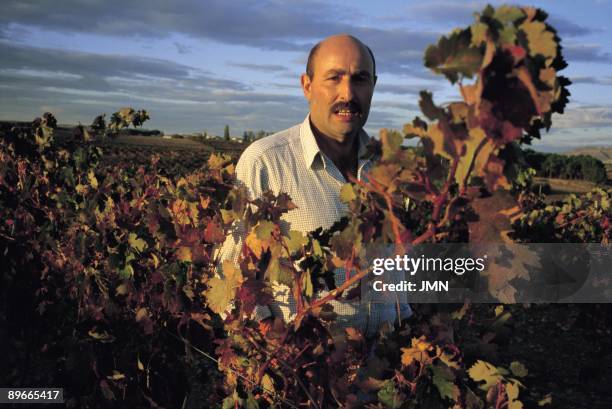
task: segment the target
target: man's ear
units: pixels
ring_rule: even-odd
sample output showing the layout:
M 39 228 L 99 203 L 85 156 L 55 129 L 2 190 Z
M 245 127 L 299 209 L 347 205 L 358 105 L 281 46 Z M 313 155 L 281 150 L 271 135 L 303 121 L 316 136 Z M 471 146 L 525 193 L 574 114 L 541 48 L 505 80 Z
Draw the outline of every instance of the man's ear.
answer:
M 301 84 L 305 98 L 309 101 L 310 101 L 311 97 L 311 79 L 308 75 L 308 74 L 304 73 L 301 77 Z

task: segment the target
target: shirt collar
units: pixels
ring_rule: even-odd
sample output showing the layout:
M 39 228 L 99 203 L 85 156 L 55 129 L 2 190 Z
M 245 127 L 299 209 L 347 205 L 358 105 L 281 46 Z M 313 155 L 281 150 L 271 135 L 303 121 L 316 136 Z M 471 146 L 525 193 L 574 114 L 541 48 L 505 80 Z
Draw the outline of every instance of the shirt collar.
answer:
M 310 115 L 309 113 L 301 125 L 300 130 L 300 138 L 306 164 L 308 168 L 311 168 L 314 161 L 317 156 L 317 154 L 322 153 L 317 143 L 310 124 Z M 359 141 L 358 158 L 362 158 L 367 152 L 367 144 L 371 138 L 362 128 L 359 135 Z

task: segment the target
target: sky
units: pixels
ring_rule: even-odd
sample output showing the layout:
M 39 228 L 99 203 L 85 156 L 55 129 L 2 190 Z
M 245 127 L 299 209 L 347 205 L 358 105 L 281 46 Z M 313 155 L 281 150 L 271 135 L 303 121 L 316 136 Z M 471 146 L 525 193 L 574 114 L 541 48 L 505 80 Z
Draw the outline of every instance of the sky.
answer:
M 460 99 L 458 89 L 423 66 L 424 49 L 455 28 L 468 26 L 487 3 L 478 1 L 357 1 L 332 3 L 324 0 L 287 1 L 161 0 L 59 0 L 53 1 L 3 0 L 0 18 L 0 120 L 31 120 L 48 110 L 63 124 L 89 123 L 100 113 L 110 114 L 125 106 L 147 110 L 152 118 L 144 127 L 171 133 L 204 132 L 221 135 L 227 123 L 232 135 L 239 136 L 246 130 L 280 131 L 302 121 L 309 112 L 299 82 L 310 48 L 328 35 L 345 32 L 355 35 L 371 48 L 376 58 L 378 79 L 366 130 L 375 136 L 382 127 L 399 129 L 418 114 L 418 92 L 423 89 L 432 91 L 437 104 Z M 612 2 L 608 0 L 575 1 L 557 0 L 520 3 L 543 8 L 562 39 L 563 53 L 570 66 L 560 73 L 572 79 L 570 103 L 563 116 L 553 116 L 553 129 L 533 145 L 537 150 L 562 151 L 585 146 L 612 146 Z M 504 3 L 491 1 L 496 6 Z

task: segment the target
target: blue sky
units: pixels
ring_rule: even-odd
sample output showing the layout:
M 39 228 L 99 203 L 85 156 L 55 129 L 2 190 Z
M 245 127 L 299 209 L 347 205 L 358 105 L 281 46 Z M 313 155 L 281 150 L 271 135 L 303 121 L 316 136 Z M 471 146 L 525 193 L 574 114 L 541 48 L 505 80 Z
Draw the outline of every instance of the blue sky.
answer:
M 332 4 L 326 1 L 198 1 L 192 0 L 108 1 L 84 0 L 59 1 L 4 0 L 0 20 L 0 119 L 30 120 L 46 111 L 54 112 L 60 123 L 89 123 L 100 113 L 110 114 L 124 106 L 147 109 L 153 118 L 145 126 L 167 132 L 202 132 L 221 134 L 224 125 L 229 123 L 232 135 L 241 135 L 244 130 L 279 131 L 303 120 L 308 109 L 299 85 L 308 51 L 313 44 L 328 35 L 343 32 L 354 34 L 371 47 L 377 59 L 378 81 L 366 130 L 375 135 L 381 127 L 399 128 L 417 114 L 418 90 L 432 90 L 437 103 L 458 99 L 458 93 L 444 78 L 431 74 L 421 63 L 426 46 L 454 28 L 471 24 L 474 14 L 488 3 L 476 1 L 356 1 Z M 549 12 L 551 24 L 559 31 L 569 67 L 561 73 L 573 80 L 571 101 L 565 115 L 553 118 L 553 130 L 534 145 L 540 150 L 559 151 L 586 145 L 612 145 L 612 8 L 609 0 L 589 1 L 539 1 L 530 3 Z

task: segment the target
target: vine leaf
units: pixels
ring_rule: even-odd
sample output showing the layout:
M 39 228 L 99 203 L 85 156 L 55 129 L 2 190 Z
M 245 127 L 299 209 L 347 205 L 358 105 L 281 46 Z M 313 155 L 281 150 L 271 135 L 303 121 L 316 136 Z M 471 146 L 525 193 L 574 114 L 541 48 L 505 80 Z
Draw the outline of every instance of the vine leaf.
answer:
M 345 203 L 348 203 L 352 201 L 357 198 L 357 197 L 354 190 L 352 186 L 352 184 L 348 183 L 341 188 L 340 197 L 341 201 Z
M 190 247 L 184 246 L 180 246 L 175 253 L 177 260 L 181 261 L 190 262 L 192 261 L 192 251 Z
M 225 235 L 223 230 L 219 224 L 212 220 L 206 225 L 204 232 L 204 240 L 209 243 L 222 243 L 225 239 Z
M 403 402 L 399 399 L 398 392 L 392 380 L 389 380 L 384 383 L 383 387 L 379 390 L 377 395 L 380 402 L 384 404 L 387 408 L 392 409 L 396 409 L 400 408 Z
M 267 374 L 264 374 L 261 380 L 261 384 L 262 388 L 267 391 L 273 392 L 275 391 L 273 379 Z
M 523 409 L 523 404 L 517 399 L 519 395 L 519 386 L 517 382 L 510 382 L 505 385 L 506 389 L 506 392 L 508 400 L 508 409 Z
M 510 369 L 513 374 L 514 375 L 518 377 L 523 377 L 527 376 L 528 372 L 527 368 L 521 363 L 517 361 L 513 361 L 510 365 Z
M 225 311 L 228 306 L 235 296 L 237 288 L 242 284 L 243 280 L 242 272 L 235 266 L 233 262 L 229 260 L 225 260 L 223 263 L 223 278 L 213 277 L 209 282 L 209 288 L 206 292 L 207 303 L 209 308 L 214 312 L 219 314 Z
M 438 44 L 429 46 L 426 51 L 424 60 L 425 66 L 438 73 L 444 74 L 451 83 L 457 82 L 460 74 L 469 78 L 478 72 L 482 62 L 483 56 L 479 48 L 471 46 L 471 34 L 470 30 L 463 30 L 453 33 L 448 37 L 444 36 L 439 40 Z
M 482 360 L 478 360 L 468 371 L 469 376 L 476 382 L 485 382 L 479 386 L 481 390 L 487 391 L 499 381 L 502 379 L 502 375 L 498 371 L 496 367 Z
M 419 338 L 412 338 L 412 346 L 409 348 L 401 348 L 402 353 L 401 360 L 402 365 L 408 366 L 414 362 L 422 363 L 430 359 L 428 352 L 433 350 L 433 346 L 427 341 L 423 335 Z
M 545 23 L 538 21 L 524 22 L 519 28 L 525 33 L 527 37 L 530 56 L 535 57 L 540 54 L 547 58 L 547 60 L 551 61 L 557 56 L 557 44 L 554 37 L 555 37 L 553 32 L 548 30 Z
M 273 241 L 272 234 L 278 227 L 273 222 L 264 220 L 259 222 L 248 235 L 245 241 L 247 245 L 255 254 L 259 258 L 261 258 L 263 252 L 269 249 Z
M 308 242 L 307 238 L 304 234 L 299 231 L 292 230 L 288 232 L 288 236 L 282 237 L 289 251 L 289 256 L 290 256 L 301 250 Z
M 513 6 L 502 5 L 496 9 L 493 15 L 493 18 L 499 21 L 504 24 L 510 23 L 514 23 L 518 20 L 526 16 L 525 14 L 520 8 Z
M 128 237 L 128 242 L 130 246 L 139 252 L 143 252 L 147 246 L 147 242 L 140 238 L 134 233 L 130 233 Z
M 442 399 L 447 398 L 452 400 L 456 400 L 459 396 L 459 391 L 456 385 L 454 385 L 455 376 L 453 374 L 448 368 L 442 368 L 438 366 L 432 366 L 433 374 L 432 382 L 438 390 Z

